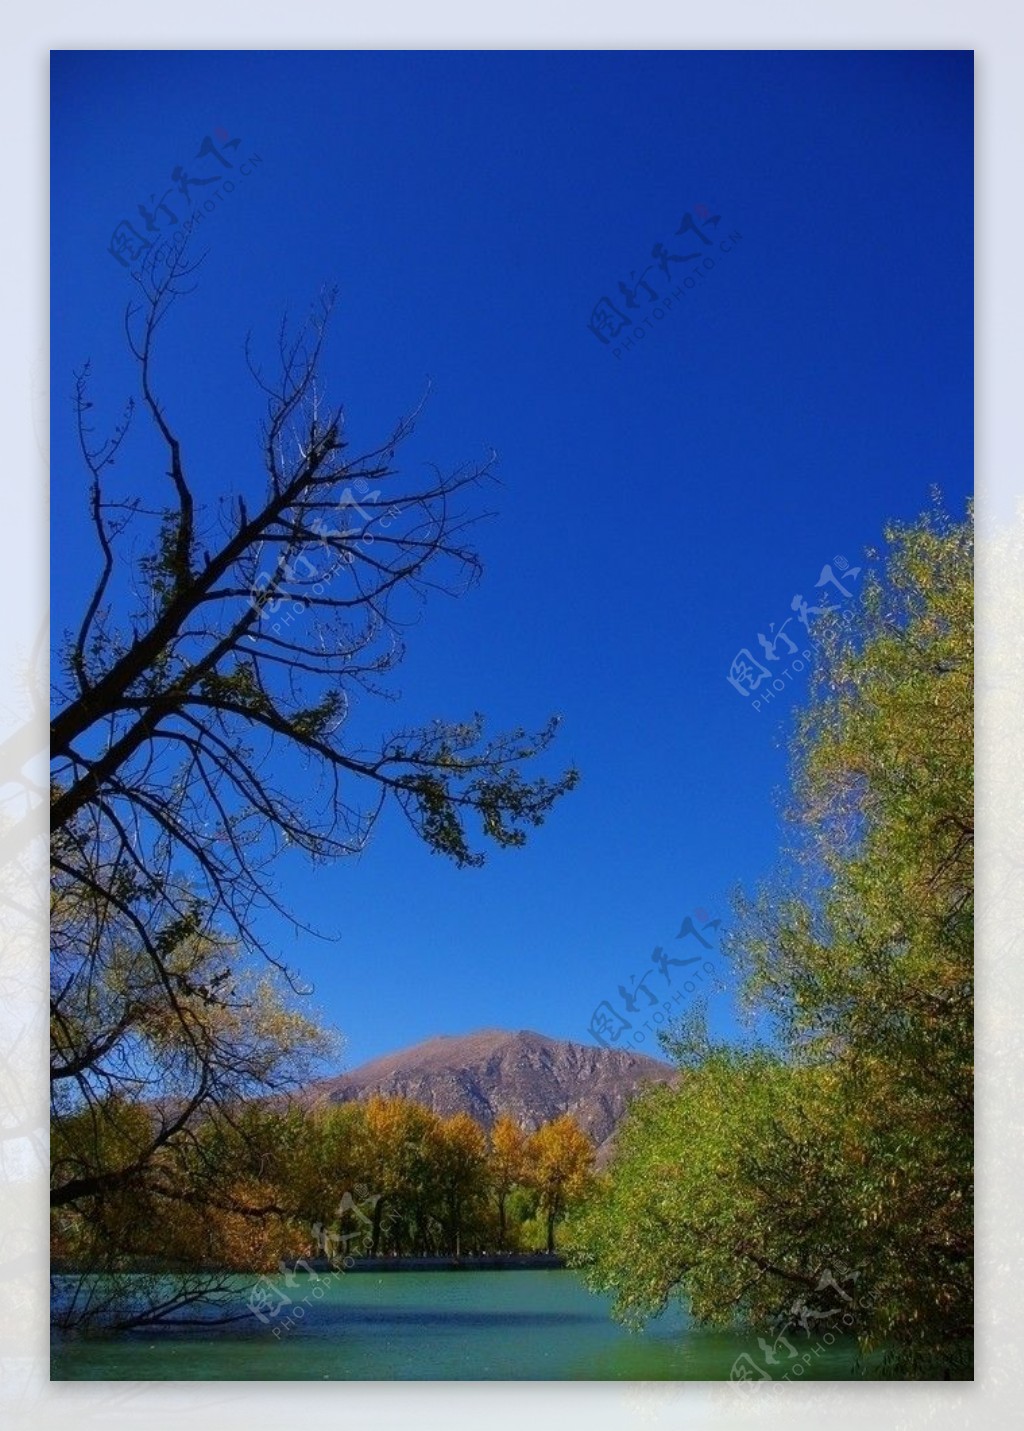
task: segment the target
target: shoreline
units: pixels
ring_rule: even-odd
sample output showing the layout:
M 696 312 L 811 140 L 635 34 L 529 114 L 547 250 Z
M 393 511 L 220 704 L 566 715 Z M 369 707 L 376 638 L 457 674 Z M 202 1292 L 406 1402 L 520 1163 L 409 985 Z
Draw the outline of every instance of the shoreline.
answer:
M 496 1253 L 456 1255 L 353 1257 L 332 1260 L 325 1256 L 283 1259 L 277 1270 L 299 1275 L 306 1274 L 376 1272 L 533 1270 L 562 1270 L 567 1266 L 565 1254 L 551 1253 Z M 139 1265 L 121 1271 L 143 1275 L 176 1275 L 195 1274 L 253 1276 L 272 1275 L 258 1269 L 227 1268 L 220 1265 L 173 1266 L 148 1264 L 140 1260 Z M 50 1275 L 77 1276 L 89 1275 L 90 1269 L 80 1268 L 56 1258 L 51 1260 Z
M 306 1260 L 311 1270 L 318 1273 L 326 1271 L 363 1272 L 509 1270 L 551 1270 L 564 1269 L 566 1265 L 565 1255 L 559 1253 L 547 1254 L 496 1253 L 484 1254 L 417 1256 L 397 1256 L 346 1258 L 340 1264 L 325 1257 Z M 302 1260 L 290 1263 L 292 1272 L 301 1270 Z

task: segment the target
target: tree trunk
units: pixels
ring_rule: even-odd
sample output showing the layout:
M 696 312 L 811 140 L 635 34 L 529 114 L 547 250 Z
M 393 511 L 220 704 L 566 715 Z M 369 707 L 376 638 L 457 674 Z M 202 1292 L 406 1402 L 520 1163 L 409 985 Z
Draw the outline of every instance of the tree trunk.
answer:
M 377 1257 L 380 1242 L 382 1214 L 384 1197 L 380 1195 L 374 1204 L 370 1256 Z

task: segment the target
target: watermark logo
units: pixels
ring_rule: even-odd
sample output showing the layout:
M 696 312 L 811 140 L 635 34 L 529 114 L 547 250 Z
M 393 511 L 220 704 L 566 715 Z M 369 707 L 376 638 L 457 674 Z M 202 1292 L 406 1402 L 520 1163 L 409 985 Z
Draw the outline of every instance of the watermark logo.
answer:
M 249 594 L 249 602 L 262 624 L 265 618 L 277 617 L 269 626 L 270 634 L 277 635 L 307 609 L 313 597 L 322 597 L 339 572 L 351 569 L 357 553 L 369 554 L 376 537 L 369 527 L 375 522 L 381 532 L 388 530 L 402 509 L 397 505 L 390 505 L 382 512 L 368 510 L 361 504 L 371 503 L 380 508 L 381 489 L 370 490 L 365 479 L 359 478 L 343 491 L 336 504 L 339 512 L 356 512 L 365 524 L 361 527 L 346 524 L 341 528 L 330 527 L 325 519 L 318 516 L 309 525 L 316 542 L 309 544 L 315 555 L 326 556 L 328 564 L 322 568 L 301 552 L 289 561 L 282 561 L 274 572 L 262 569 L 253 580 Z M 282 588 L 287 582 L 308 588 L 308 595 L 282 595 Z M 248 639 L 255 642 L 258 638 L 250 633 Z
M 587 1032 L 606 1048 L 634 1047 L 646 1041 L 645 1029 L 653 1033 L 675 1012 L 671 1006 L 694 994 L 705 973 L 715 973 L 715 965 L 705 958 L 700 971 L 691 967 L 703 961 L 700 953 L 684 958 L 673 957 L 661 946 L 656 946 L 651 957 L 651 967 L 638 979 L 634 973 L 629 976 L 629 983 L 619 983 L 617 991 L 624 1013 L 620 1013 L 609 999 L 601 1000 L 592 1013 Z M 720 928 L 721 920 L 709 918 L 707 910 L 697 909 L 682 919 L 676 940 L 693 939 L 706 950 L 712 951 L 714 946 L 707 934 Z M 663 997 L 674 983 L 670 971 L 672 967 L 686 968 L 690 971 L 671 997 Z M 664 978 L 666 989 L 657 984 L 653 990 L 647 982 L 654 974 Z M 640 1028 L 626 1015 L 633 1015 Z
M 786 1313 L 781 1330 L 770 1339 L 758 1335 L 757 1341 L 763 1365 L 749 1352 L 742 1353 L 734 1362 L 730 1371 L 729 1381 L 749 1386 L 768 1380 L 790 1380 L 802 1378 L 815 1359 L 835 1343 L 837 1335 L 851 1335 L 856 1327 L 856 1310 L 868 1310 L 873 1304 L 872 1299 L 846 1290 L 842 1284 L 852 1287 L 860 1278 L 860 1272 L 840 1271 L 837 1276 L 827 1267 L 819 1276 L 816 1286 L 813 1306 L 804 1298 L 798 1298 Z M 819 1338 L 811 1350 L 802 1351 L 788 1339 L 790 1331 L 798 1341 Z M 781 1375 L 768 1368 L 780 1368 Z
M 343 1193 L 330 1224 L 316 1220 L 310 1227 L 314 1258 L 327 1260 L 327 1268 L 315 1268 L 307 1259 L 279 1260 L 280 1280 L 263 1275 L 251 1287 L 246 1305 L 249 1311 L 278 1338 L 295 1327 L 324 1295 L 331 1284 L 355 1265 L 355 1255 L 367 1255 L 372 1248 L 375 1222 L 379 1233 L 386 1230 L 393 1216 L 383 1201 L 383 1196 L 360 1185 Z M 305 1296 L 299 1295 L 306 1286 L 310 1289 Z M 301 1269 L 305 1280 L 300 1282 L 298 1274 Z
M 164 249 L 180 248 L 189 234 L 248 178 L 263 161 L 259 153 L 240 157 L 242 140 L 221 127 L 204 136 L 190 161 L 191 171 L 179 162 L 168 172 L 173 184 L 158 195 L 154 189 L 144 202 L 137 203 L 135 219 L 122 218 L 114 228 L 108 248 L 110 255 L 128 271 L 142 261 L 149 265 L 158 262 Z
M 265 1274 L 251 1289 L 247 1304 L 250 1311 L 266 1326 L 276 1319 L 283 1308 L 292 1303 L 292 1299 Z M 318 1275 L 313 1273 L 314 1278 Z
M 603 295 L 592 309 L 588 329 L 618 360 L 671 312 L 674 303 L 705 282 L 718 263 L 715 255 L 729 254 L 743 236 L 734 230 L 719 238 L 720 214 L 712 213 L 706 204 L 697 204 L 685 213 L 674 237 L 687 239 L 674 247 L 697 249 L 684 253 L 671 252 L 661 240 L 653 245 L 649 255 L 657 262 L 629 271 L 629 281 L 619 279 L 617 301 Z
M 749 647 L 741 648 L 733 659 L 725 678 L 746 701 L 758 690 L 761 694 L 749 704 L 758 713 L 780 692 L 785 691 L 787 680 L 792 682 L 793 674 L 802 672 L 815 653 L 810 624 L 812 617 L 840 611 L 849 612 L 838 603 L 829 603 L 829 591 L 824 590 L 820 605 L 813 605 L 800 593 L 794 594 L 790 604 L 791 614 L 776 629 L 775 622 L 769 623 L 769 635 L 758 632 L 757 639 L 761 652 L 761 659 L 754 655 Z M 860 575 L 861 567 L 851 567 L 844 556 L 839 555 L 823 566 L 813 589 L 823 589 L 830 585 L 844 598 L 851 599 L 855 594 L 842 583 L 853 582 Z M 791 633 L 785 629 L 795 620 L 797 624 Z

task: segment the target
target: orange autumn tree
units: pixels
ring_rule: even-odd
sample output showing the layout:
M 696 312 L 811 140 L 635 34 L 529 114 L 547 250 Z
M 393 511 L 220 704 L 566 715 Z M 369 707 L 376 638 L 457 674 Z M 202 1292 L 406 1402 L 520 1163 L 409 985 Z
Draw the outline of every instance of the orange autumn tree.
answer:
M 524 1181 L 526 1162 L 526 1135 L 517 1123 L 506 1113 L 498 1117 L 491 1131 L 489 1168 L 492 1188 L 496 1199 L 499 1223 L 499 1245 L 501 1250 L 507 1250 L 507 1200 L 513 1189 Z
M 540 1194 L 540 1207 L 546 1219 L 548 1253 L 554 1252 L 554 1230 L 556 1222 L 564 1213 L 568 1201 L 583 1195 L 592 1175 L 596 1147 L 571 1116 L 566 1114 L 540 1127 L 526 1142 L 525 1181 Z

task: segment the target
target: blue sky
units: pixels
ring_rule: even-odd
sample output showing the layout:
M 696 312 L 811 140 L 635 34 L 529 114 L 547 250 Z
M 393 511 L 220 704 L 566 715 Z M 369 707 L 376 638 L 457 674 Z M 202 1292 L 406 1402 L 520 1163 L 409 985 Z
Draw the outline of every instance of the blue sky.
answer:
M 69 52 L 53 56 L 53 468 L 56 631 L 74 620 L 95 567 L 69 405 L 73 368 L 92 358 L 98 410 L 116 416 L 133 383 L 121 322 L 133 285 L 107 249 L 116 223 L 171 187 L 172 168 L 212 175 L 215 158 L 194 159 L 202 137 L 226 130 L 251 170 L 202 222 L 206 259 L 197 292 L 175 312 L 161 352 L 164 391 L 201 496 L 259 483 L 258 402 L 242 358 L 246 331 L 268 346 L 284 311 L 301 317 L 324 283 L 340 287 L 326 374 L 357 447 L 372 447 L 432 384 L 430 400 L 404 456 L 410 474 L 499 454 L 502 485 L 480 496 L 498 515 L 477 531 L 486 577 L 466 598 L 432 603 L 416 629 L 380 727 L 483 711 L 495 728 L 564 717 L 552 768 L 575 762 L 584 778 L 524 850 L 492 853 L 484 869 L 458 871 L 418 847 L 401 817 L 385 818 L 365 855 L 314 875 L 297 861 L 279 870 L 285 899 L 339 939 L 329 945 L 279 930 L 281 954 L 315 983 L 318 1004 L 348 1037 L 348 1064 L 439 1032 L 508 1026 L 586 1040 L 589 1016 L 700 908 L 727 921 L 729 890 L 768 874 L 779 850 L 784 736 L 807 676 L 758 711 L 725 680 L 734 656 L 786 617 L 838 554 L 857 566 L 889 518 L 913 518 L 937 483 L 958 512 L 972 483 L 972 56 L 967 52 L 759 52 L 471 53 Z M 587 329 L 595 305 L 641 271 L 662 299 L 655 247 L 714 254 L 714 266 L 667 309 L 636 293 L 647 336 L 619 355 Z M 143 443 L 120 470 L 126 489 L 158 494 L 161 479 Z M 704 217 L 708 242 L 677 231 L 686 212 Z

